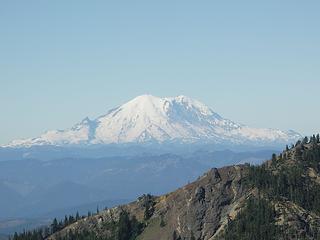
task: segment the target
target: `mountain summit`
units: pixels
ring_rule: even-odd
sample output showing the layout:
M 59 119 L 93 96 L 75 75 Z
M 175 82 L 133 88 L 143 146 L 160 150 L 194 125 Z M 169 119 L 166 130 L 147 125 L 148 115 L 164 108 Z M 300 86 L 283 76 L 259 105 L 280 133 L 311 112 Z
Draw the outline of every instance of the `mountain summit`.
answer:
M 245 125 L 239 124 L 224 118 L 199 101 L 183 96 L 161 98 L 150 95 L 141 95 L 126 103 L 93 120 L 86 118 L 71 128 L 66 130 L 58 130 L 48 131 L 39 137 L 30 139 L 12 141 L 7 147 L 28 147 L 40 145 L 54 145 L 58 146 L 73 145 L 109 144 L 138 143 L 162 143 L 167 142 L 190 143 L 198 142 L 224 144 L 251 145 L 258 145 L 262 146 L 295 142 L 301 135 L 293 131 L 284 131 L 272 129 L 264 129 L 252 128 Z

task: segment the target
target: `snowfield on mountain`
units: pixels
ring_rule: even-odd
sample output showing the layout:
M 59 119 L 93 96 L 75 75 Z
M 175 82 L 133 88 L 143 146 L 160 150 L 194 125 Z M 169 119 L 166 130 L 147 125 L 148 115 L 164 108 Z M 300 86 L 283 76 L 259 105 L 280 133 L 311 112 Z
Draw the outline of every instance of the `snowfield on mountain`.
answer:
M 43 145 L 65 146 L 78 145 L 111 144 L 136 143 L 159 143 L 170 142 L 185 143 L 204 142 L 204 143 L 261 145 L 261 146 L 294 142 L 302 136 L 293 130 L 287 131 L 283 131 L 275 129 L 261 128 L 253 128 L 224 118 L 199 101 L 184 96 L 160 98 L 150 95 L 141 95 L 126 103 L 93 120 L 86 118 L 71 128 L 66 130 L 53 130 L 45 133 L 39 137 L 13 141 L 4 147 L 29 147 Z

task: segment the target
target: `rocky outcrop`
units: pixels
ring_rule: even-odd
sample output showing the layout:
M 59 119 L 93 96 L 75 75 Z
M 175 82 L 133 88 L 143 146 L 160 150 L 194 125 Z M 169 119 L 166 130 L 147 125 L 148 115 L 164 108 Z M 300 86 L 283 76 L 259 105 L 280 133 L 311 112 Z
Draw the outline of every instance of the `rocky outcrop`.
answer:
M 155 239 L 162 240 L 172 239 L 174 233 L 182 238 L 189 239 L 193 234 L 196 239 L 212 239 L 227 223 L 230 218 L 234 218 L 237 212 L 243 205 L 250 192 L 242 183 L 243 177 L 247 172 L 247 166 L 235 166 L 218 169 L 212 169 L 205 174 L 196 181 L 181 188 L 176 191 L 163 196 L 152 198 L 154 210 L 150 219 L 146 222 L 146 226 L 139 239 Z M 61 231 L 47 238 L 53 240 L 67 235 L 69 231 L 75 232 L 88 231 L 94 231 L 99 235 L 103 235 L 108 236 L 108 232 L 104 232 L 103 227 L 103 223 L 108 222 L 117 221 L 121 211 L 126 211 L 135 216 L 141 222 L 145 221 L 145 213 L 146 209 L 145 204 L 147 196 L 143 196 L 136 201 L 130 204 L 106 210 L 94 216 L 83 219 L 67 227 Z
M 315 236 L 320 236 L 320 217 L 314 208 L 305 209 L 294 200 L 280 194 L 277 198 L 270 197 L 270 187 L 264 191 L 255 185 L 247 184 L 252 168 L 248 165 L 239 165 L 216 169 L 212 169 L 195 181 L 171 193 L 157 197 L 145 195 L 133 203 L 106 210 L 94 216 L 83 219 L 50 236 L 49 240 L 57 240 L 71 232 L 93 231 L 98 237 L 109 237 L 111 233 L 105 227 L 107 223 L 118 221 L 121 212 L 126 211 L 144 225 L 143 232 L 139 235 L 138 240 L 158 240 L 185 239 L 212 240 L 223 239 L 224 233 L 229 223 L 238 219 L 238 213 L 246 209 L 249 198 L 262 199 L 270 203 L 274 211 L 274 222 L 280 232 L 278 239 L 287 239 L 288 234 L 294 239 L 316 239 Z M 301 172 L 301 181 L 317 186 L 320 178 L 320 144 L 301 144 L 285 151 L 280 155 L 265 163 L 262 170 L 267 172 L 270 179 L 284 173 L 290 174 L 290 169 L 298 167 Z M 313 200 L 320 202 L 320 198 Z
M 195 182 L 184 187 L 170 194 L 159 198 L 156 207 L 154 218 L 162 217 L 166 225 L 161 230 L 162 233 L 160 237 L 155 235 L 152 231 L 148 231 L 148 226 L 141 236 L 141 239 L 171 239 L 174 231 L 183 238 L 190 238 L 192 233 L 196 239 L 210 239 L 227 221 L 229 216 L 238 207 L 240 208 L 243 201 L 249 192 L 241 183 L 243 174 L 247 171 L 244 166 L 238 166 L 236 167 L 228 167 L 220 169 L 212 169 Z M 156 222 L 152 224 L 157 224 Z

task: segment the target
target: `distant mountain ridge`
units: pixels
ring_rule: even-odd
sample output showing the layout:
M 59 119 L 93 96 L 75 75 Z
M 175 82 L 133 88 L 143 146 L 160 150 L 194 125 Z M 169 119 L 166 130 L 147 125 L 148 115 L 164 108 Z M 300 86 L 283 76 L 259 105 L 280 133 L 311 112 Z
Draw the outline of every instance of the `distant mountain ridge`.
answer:
M 184 96 L 161 98 L 150 95 L 141 95 L 126 103 L 93 120 L 86 118 L 71 128 L 66 130 L 55 130 L 46 132 L 39 137 L 21 140 L 15 140 L 3 147 L 27 147 L 48 145 L 59 146 L 83 146 L 104 144 L 120 144 L 133 143 L 137 144 L 148 143 L 162 143 L 166 142 L 189 143 L 199 142 L 223 144 L 248 145 L 257 145 L 259 146 L 291 143 L 301 138 L 300 134 L 292 130 L 288 131 L 283 131 L 274 129 L 260 128 L 252 128 L 245 125 L 236 123 L 220 116 L 204 104 L 196 100 Z

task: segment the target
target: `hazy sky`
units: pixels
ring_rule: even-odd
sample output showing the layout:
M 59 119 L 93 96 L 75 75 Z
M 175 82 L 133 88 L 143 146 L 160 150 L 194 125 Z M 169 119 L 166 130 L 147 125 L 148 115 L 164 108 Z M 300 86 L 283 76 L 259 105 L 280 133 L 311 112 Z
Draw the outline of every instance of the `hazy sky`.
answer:
M 0 145 L 13 139 L 37 136 L 47 130 L 67 128 L 87 116 L 94 118 L 138 95 L 147 93 L 159 96 L 173 96 L 182 94 L 201 100 L 224 117 L 252 126 L 297 130 L 303 134 L 320 133 L 320 1 L 271 0 L 267 1 L 149 1 L 107 1 L 53 0 L 29 1 L 0 0 Z

